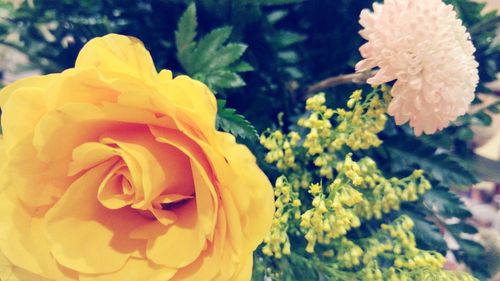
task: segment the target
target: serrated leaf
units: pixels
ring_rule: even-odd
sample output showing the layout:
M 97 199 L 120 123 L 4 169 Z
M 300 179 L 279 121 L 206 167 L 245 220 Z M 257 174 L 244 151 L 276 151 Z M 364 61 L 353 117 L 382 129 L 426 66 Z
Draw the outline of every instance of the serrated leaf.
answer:
M 246 85 L 243 79 L 236 73 L 254 70 L 249 64 L 240 60 L 248 45 L 237 43 L 233 43 L 225 44 L 232 32 L 232 28 L 228 26 L 221 27 L 213 30 L 206 35 L 198 42 L 193 41 L 196 31 L 196 11 L 193 5 L 190 5 L 180 20 L 176 34 L 176 40 L 178 52 L 177 56 L 185 71 L 192 77 L 206 83 L 216 94 L 221 89 L 236 88 Z M 181 38 L 186 35 L 190 39 Z
M 226 102 L 225 100 L 218 100 L 217 127 L 236 136 L 238 136 L 244 139 L 248 139 L 254 141 L 259 138 L 256 130 L 250 122 L 243 116 L 237 113 L 235 109 L 231 108 L 225 108 Z
M 223 47 L 217 52 L 216 57 L 218 59 L 213 59 L 207 67 L 207 71 L 220 69 L 226 67 L 227 67 L 238 60 L 243 54 L 247 48 L 246 44 L 231 43 Z
M 419 245 L 419 247 L 426 249 L 434 250 L 443 253 L 447 251 L 448 247 L 443 235 L 443 234 L 435 224 L 425 219 L 425 217 L 418 213 L 409 210 L 405 212 L 411 217 L 414 222 L 414 226 L 412 230 Z
M 456 259 L 460 263 L 465 263 L 470 269 L 475 277 L 482 281 L 490 280 L 490 274 L 487 270 L 485 263 L 487 259 L 484 254 L 475 256 L 466 250 L 462 250 L 462 249 L 452 251 Z M 477 253 L 477 250 L 473 251 Z M 477 243 L 472 241 L 470 242 Z M 482 248 L 484 252 L 484 248 Z
M 440 182 L 447 186 L 470 186 L 478 181 L 476 177 L 470 170 L 466 168 L 456 159 L 444 153 L 436 154 L 436 148 L 414 138 L 400 136 L 396 139 L 385 140 L 384 144 L 391 156 L 394 170 L 405 168 L 410 169 L 417 167 L 421 168 L 434 178 Z
M 229 69 L 234 72 L 247 72 L 252 71 L 254 70 L 253 66 L 248 63 L 244 61 L 242 61 L 230 67 Z
M 462 222 L 458 222 L 460 223 L 451 224 L 447 225 L 447 229 L 451 232 L 459 234 L 462 233 L 471 234 L 475 234 L 479 231 L 475 227 L 469 224 L 468 224 Z
M 470 240 L 461 240 L 459 239 L 458 243 L 461 249 L 452 251 L 456 259 L 460 263 L 465 263 L 471 270 L 475 277 L 482 281 L 490 280 L 490 275 L 487 269 L 485 262 L 487 259 L 484 253 L 484 248 L 476 242 Z M 481 250 L 483 253 L 480 254 Z M 464 243 L 463 241 L 468 241 Z
M 237 74 L 233 72 L 229 71 L 215 71 L 217 72 L 212 72 L 207 78 L 206 76 L 206 81 L 209 86 L 209 87 L 225 89 L 230 88 L 235 88 L 244 86 L 245 84 L 244 80 Z
M 292 253 L 288 258 L 290 272 L 293 276 L 293 280 L 318 280 L 319 278 L 318 268 L 314 266 L 314 263 L 311 263 L 309 259 L 298 254 Z
M 460 213 L 467 213 L 462 209 L 466 209 L 458 197 L 451 194 L 442 193 L 448 189 L 438 186 L 427 192 L 439 191 L 440 193 L 438 199 L 433 201 L 438 201 L 440 206 L 446 206 L 437 210 L 430 205 L 429 204 L 429 198 L 424 198 L 428 195 L 424 193 L 423 203 L 425 208 L 419 208 L 415 206 L 419 212 L 426 212 L 428 216 L 433 218 L 438 223 L 448 232 L 459 245 L 459 250 L 453 250 L 454 255 L 459 262 L 465 262 L 472 270 L 477 277 L 482 276 L 487 276 L 487 273 L 481 265 L 484 260 L 484 248 L 479 244 L 467 238 L 467 235 L 475 234 L 477 230 L 475 227 L 467 223 L 464 217 L 460 217 Z M 446 219 L 450 217 L 450 216 L 459 217 L 458 222 L 448 223 Z M 457 210 L 453 210 L 453 206 L 463 210 L 457 215 Z
M 195 45 L 194 39 L 196 36 L 197 21 L 196 14 L 196 7 L 194 3 L 190 4 L 182 15 L 178 22 L 177 30 L 175 33 L 175 37 L 177 50 L 177 54 L 178 58 L 183 66 L 188 64 L 186 54 L 192 51 Z
M 212 61 L 217 60 L 217 54 L 218 50 L 228 39 L 232 31 L 231 27 L 226 26 L 219 28 L 213 30 L 201 39 L 197 45 L 192 55 L 192 64 L 190 68 L 191 76 L 195 73 L 201 72 L 205 71 L 205 70 Z
M 457 241 L 461 249 L 462 250 L 468 252 L 468 255 L 479 256 L 483 255 L 484 253 L 484 249 L 482 245 L 474 241 L 470 240 L 462 239 L 460 239 Z
M 422 198 L 423 204 L 430 210 L 434 213 L 437 213 L 445 217 L 452 218 L 452 217 L 463 218 L 470 217 L 471 214 L 464 204 L 456 194 L 451 192 L 445 188 L 437 186 L 433 188 L 425 193 Z

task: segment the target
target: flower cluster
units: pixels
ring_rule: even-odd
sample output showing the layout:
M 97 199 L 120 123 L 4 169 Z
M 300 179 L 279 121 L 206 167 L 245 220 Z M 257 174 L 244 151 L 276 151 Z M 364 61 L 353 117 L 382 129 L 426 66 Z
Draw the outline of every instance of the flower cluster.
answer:
M 383 176 L 373 160 L 367 157 L 360 160 L 361 173 L 351 173 L 356 179 L 362 177 L 364 184 L 359 186 L 370 191 L 364 193 L 365 197 L 371 197 L 363 201 L 356 205 L 356 211 L 358 215 L 366 219 L 373 219 L 371 218 L 381 219 L 383 213 L 388 213 L 394 210 L 399 210 L 400 202 L 410 202 L 415 201 L 427 190 L 431 188 L 431 184 L 423 175 L 423 170 L 416 170 L 409 176 L 401 179 L 394 177 L 388 179 Z
M 266 155 L 265 162 L 271 163 L 276 162 L 276 165 L 280 170 L 293 169 L 296 167 L 295 159 L 295 155 L 293 150 L 301 139 L 299 134 L 295 132 L 291 132 L 286 138 L 282 132 L 278 130 L 274 132 L 267 137 L 263 135 L 260 140 L 263 145 L 270 151 Z
M 291 214 L 297 220 L 300 216 L 300 212 L 297 208 L 302 204 L 298 198 L 298 193 L 294 191 L 283 175 L 277 179 L 275 186 L 275 194 L 276 198 L 275 205 L 276 209 L 273 220 L 272 229 L 267 235 L 264 240 L 265 244 L 263 251 L 266 255 L 273 256 L 277 258 L 281 258 L 283 254 L 288 256 L 291 252 L 291 246 L 287 232 L 289 226 L 288 222 Z
M 345 108 L 332 109 L 327 106 L 325 94 L 317 94 L 306 101 L 307 114 L 297 122 L 298 130 L 285 133 L 279 130 L 261 135 L 261 144 L 269 150 L 264 160 L 275 165 L 282 174 L 277 178 L 275 186 L 275 204 L 276 210 L 271 231 L 264 240 L 263 254 L 280 260 L 301 249 L 294 249 L 290 241 L 305 240 L 304 251 L 319 260 L 326 260 L 329 267 L 355 274 L 354 279 L 371 280 L 412 280 L 432 276 L 439 276 L 438 280 L 449 278 L 454 281 L 452 274 L 441 271 L 444 259 L 440 254 L 418 249 L 412 232 L 413 222 L 409 217 L 404 215 L 388 224 L 379 223 L 368 234 L 359 235 L 364 224 L 386 218 L 386 214 L 399 211 L 402 202 L 414 202 L 431 187 L 422 170 L 416 170 L 406 177 L 386 177 L 373 159 L 359 150 L 380 146 L 382 142 L 377 135 L 384 127 L 387 119 L 385 114 L 389 98 L 389 87 L 374 88 L 364 99 L 361 91 L 354 91 Z
M 317 242 L 324 245 L 329 245 L 333 239 L 345 236 L 350 229 L 359 227 L 363 219 L 382 219 L 382 214 L 386 214 L 394 210 L 399 210 L 401 202 L 417 200 L 419 195 L 423 194 L 431 186 L 428 180 L 424 178 L 422 170 L 416 170 L 409 176 L 401 179 L 397 178 L 386 179 L 371 158 L 366 157 L 357 162 L 352 160 L 351 154 L 346 154 L 344 162 L 338 162 L 336 166 L 336 177 L 325 189 L 318 183 L 310 185 L 309 192 L 312 197 L 311 208 L 302 213 L 300 225 L 305 234 L 304 238 L 308 241 L 306 252 L 314 253 L 314 247 Z
M 352 94 L 348 102 L 348 110 L 341 108 L 335 110 L 325 107 L 325 97 L 323 93 L 314 96 L 307 100 L 305 109 L 310 111 L 310 115 L 306 118 L 299 119 L 298 125 L 309 130 L 303 145 L 311 156 L 317 155 L 320 159 L 326 148 L 329 152 L 338 151 L 346 144 L 352 150 L 366 149 L 373 146 L 375 147 L 380 146 L 381 142 L 377 135 L 384 128 L 387 118 L 385 114 L 386 101 L 380 98 L 378 89 L 374 89 L 368 96 L 365 102 L 361 101 L 362 91 L 358 90 Z M 330 119 L 335 119 L 337 126 L 332 129 L 332 124 Z
M 298 120 L 297 125 L 307 131 L 304 138 L 296 131 L 285 134 L 279 130 L 264 133 L 260 139 L 261 144 L 270 151 L 266 154 L 265 160 L 269 163 L 274 163 L 281 172 L 292 171 L 296 174 L 301 167 L 297 162 L 297 158 L 307 161 L 312 160 L 318 171 L 319 176 L 333 179 L 333 162 L 338 161 L 335 154 L 346 146 L 354 151 L 361 149 L 380 146 L 381 142 L 377 135 L 384 127 L 387 120 L 385 113 L 389 96 L 387 87 L 376 88 L 362 101 L 362 93 L 359 89 L 353 93 L 348 102 L 348 109 L 339 108 L 335 110 L 327 107 L 324 92 L 309 98 L 306 102 L 306 109 L 310 114 Z M 303 171 L 300 178 L 294 177 L 289 179 L 294 186 L 308 187 L 311 176 L 307 171 Z
M 474 97 L 474 91 L 479 80 L 477 64 L 474 55 L 475 49 L 465 28 L 451 5 L 447 5 L 440 0 L 394 0 L 373 4 L 373 12 L 366 9 L 361 12 L 360 23 L 364 28 L 359 34 L 368 41 L 359 50 L 364 59 L 356 65 L 356 71 L 367 71 L 374 68 L 379 68 L 377 75 L 367 80 L 369 84 L 380 85 L 397 79 L 391 92 L 393 98 L 387 112 L 394 117 L 397 124 L 409 123 L 417 136 L 422 133 L 431 134 L 445 127 L 459 116 L 465 113 Z
M 408 280 L 473 280 L 475 279 L 465 274 L 460 275 L 450 272 L 442 271 L 441 269 L 445 262 L 445 258 L 440 254 L 436 252 L 422 250 L 417 248 L 415 238 L 411 231 L 414 224 L 412 219 L 407 216 L 403 215 L 389 224 L 382 224 L 379 231 L 373 236 L 367 239 L 363 239 L 359 242 L 364 253 L 357 262 L 364 265 L 362 270 L 359 274 L 361 279 L 370 281 L 381 280 L 399 281 Z M 352 264 L 347 264 L 348 268 Z M 380 265 L 385 263 L 385 267 Z

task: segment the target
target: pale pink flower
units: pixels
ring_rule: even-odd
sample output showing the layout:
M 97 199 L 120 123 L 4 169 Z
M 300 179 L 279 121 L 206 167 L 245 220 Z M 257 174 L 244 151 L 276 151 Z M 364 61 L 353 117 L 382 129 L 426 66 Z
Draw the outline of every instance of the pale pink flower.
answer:
M 364 28 L 359 34 L 368 41 L 359 50 L 364 59 L 355 66 L 358 72 L 379 68 L 375 76 L 366 81 L 372 85 L 378 85 L 397 79 L 391 91 L 393 97 L 387 112 L 393 116 L 398 125 L 408 122 L 417 136 L 422 133 L 431 134 L 446 127 L 459 116 L 465 114 L 474 96 L 474 92 L 479 79 L 477 70 L 478 64 L 473 56 L 475 49 L 465 28 L 450 4 L 446 5 L 440 0 L 386 0 L 384 4 L 374 3 L 372 12 L 366 9 L 361 12 L 360 23 Z

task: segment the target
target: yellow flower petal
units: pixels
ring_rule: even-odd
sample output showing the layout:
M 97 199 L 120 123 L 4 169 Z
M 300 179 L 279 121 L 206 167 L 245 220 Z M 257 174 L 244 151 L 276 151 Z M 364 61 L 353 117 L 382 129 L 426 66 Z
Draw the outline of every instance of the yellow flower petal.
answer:
M 189 172 L 194 181 L 196 202 L 197 206 L 197 213 L 201 227 L 207 238 L 211 240 L 213 236 L 216 220 L 216 216 L 219 205 L 217 195 L 213 184 L 214 180 L 213 170 L 208 160 L 206 155 L 200 147 L 186 136 L 177 131 L 155 127 L 150 127 L 152 134 L 157 137 L 157 141 L 169 144 L 177 148 L 190 158 L 191 164 L 191 168 Z
M 138 280 L 145 281 L 165 281 L 169 280 L 175 274 L 177 270 L 160 266 L 147 261 L 142 259 L 130 258 L 124 266 L 119 270 L 115 272 L 108 274 L 92 275 L 80 274 L 79 281 L 108 281 L 112 280 L 127 281 L 134 281 Z
M 213 242 L 207 244 L 207 249 L 202 252 L 196 261 L 181 269 L 177 273 L 170 281 L 187 281 L 210 280 L 214 280 L 214 278 L 222 268 L 225 268 L 225 264 L 222 259 L 225 243 L 226 245 L 226 233 L 227 229 L 226 220 L 226 216 L 223 209 L 220 209 L 217 216 L 218 226 L 215 232 Z M 216 280 L 220 281 L 224 280 Z
M 145 218 L 129 208 L 125 208 L 117 210 L 109 210 L 99 203 L 96 197 L 98 187 L 114 163 L 109 161 L 90 170 L 71 185 L 60 200 L 49 211 L 46 216 L 46 227 L 51 246 L 51 252 L 58 262 L 67 267 L 83 273 L 94 274 L 109 273 L 119 270 L 131 255 L 139 251 L 145 246 L 143 241 L 130 239 L 127 235 L 136 227 L 147 222 Z
M 274 213 L 274 202 L 268 198 L 274 198 L 272 186 L 265 174 L 260 170 L 256 164 L 256 160 L 246 146 L 236 144 L 234 136 L 226 133 L 217 133 L 217 137 L 223 150 L 224 156 L 227 161 L 230 170 L 234 173 L 232 177 L 228 175 L 225 178 L 233 180 L 224 188 L 231 194 L 232 200 L 241 217 L 244 238 L 253 251 L 262 241 L 264 236 L 270 229 L 272 217 L 268 215 Z
M 58 74 L 43 76 L 37 76 L 23 79 L 7 86 L 0 91 L 0 105 L 2 109 L 2 126 L 3 134 L 9 136 L 5 143 L 7 151 L 13 148 L 16 143 L 33 133 L 33 129 L 39 119 L 46 110 L 46 103 L 44 99 L 47 89 L 60 75 Z
M 186 76 L 178 76 L 169 83 L 159 88 L 160 92 L 176 105 L 175 118 L 180 129 L 191 137 L 195 136 L 205 140 L 212 138 L 214 133 L 217 107 L 215 96 L 210 91 L 207 86 L 198 81 L 192 79 Z
M 43 275 L 48 279 L 67 280 L 74 280 L 76 277 L 76 273 L 58 266 L 56 262 L 50 253 L 48 241 L 44 234 L 44 226 L 42 214 L 32 213 L 28 212 L 15 198 L 15 194 L 11 191 L 3 191 L 0 194 L 0 235 L 0 247 L 3 251 L 0 254 L 5 260 L 5 270 L 10 272 L 20 280 L 44 280 Z M 4 270 L 0 267 L 0 274 L 7 274 Z M 14 222 L 14 224 L 8 224 L 5 222 Z M 12 280 L 5 278 L 0 280 Z
M 39 275 L 34 274 L 19 267 L 12 265 L 10 261 L 4 256 L 0 252 L 0 280 L 13 281 L 24 281 L 28 280 L 45 281 L 50 281 L 50 279 L 45 278 Z
M 108 74 L 112 77 L 117 74 L 124 74 L 143 82 L 148 83 L 152 83 L 156 81 L 157 72 L 149 52 L 145 49 L 141 41 L 133 37 L 128 37 L 115 34 L 109 34 L 105 36 L 95 38 L 86 43 L 80 52 L 76 61 L 75 66 L 77 68 L 95 67 L 100 71 Z
M 191 263 L 196 260 L 206 245 L 206 240 L 202 232 L 200 231 L 197 216 L 195 203 L 192 199 L 190 202 L 176 210 L 176 215 L 181 218 L 173 224 L 169 226 L 167 231 L 162 235 L 152 239 L 148 243 L 147 256 L 154 262 L 172 268 L 181 268 Z
M 240 269 L 236 273 L 232 280 L 250 280 L 252 276 L 253 260 L 253 254 L 250 254 L 240 265 Z

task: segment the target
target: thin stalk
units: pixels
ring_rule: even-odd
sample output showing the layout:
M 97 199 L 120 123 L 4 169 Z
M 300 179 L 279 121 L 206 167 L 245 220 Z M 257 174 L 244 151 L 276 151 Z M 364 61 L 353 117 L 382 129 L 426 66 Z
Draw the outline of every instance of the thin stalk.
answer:
M 324 90 L 330 88 L 340 85 L 345 84 L 362 84 L 366 83 L 366 80 L 373 76 L 377 72 L 374 70 L 366 71 L 357 73 L 345 74 L 337 76 L 333 76 L 320 81 L 308 87 L 305 92 L 305 96 L 306 98 L 316 93 Z

